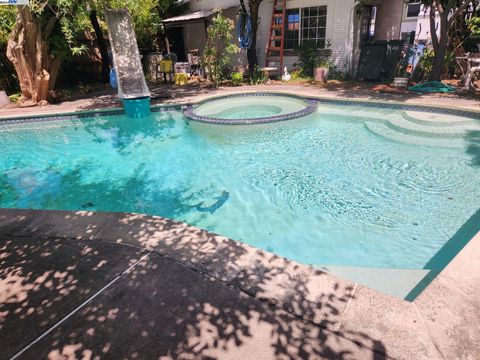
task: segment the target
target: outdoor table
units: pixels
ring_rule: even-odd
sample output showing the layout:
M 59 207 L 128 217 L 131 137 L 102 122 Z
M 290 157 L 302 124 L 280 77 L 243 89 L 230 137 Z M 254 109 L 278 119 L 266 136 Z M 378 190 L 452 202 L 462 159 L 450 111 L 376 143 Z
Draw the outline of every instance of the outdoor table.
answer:
M 270 78 L 270 72 L 277 71 L 278 71 L 278 68 L 276 67 L 263 67 L 259 69 L 264 72 L 265 76 L 268 78 Z

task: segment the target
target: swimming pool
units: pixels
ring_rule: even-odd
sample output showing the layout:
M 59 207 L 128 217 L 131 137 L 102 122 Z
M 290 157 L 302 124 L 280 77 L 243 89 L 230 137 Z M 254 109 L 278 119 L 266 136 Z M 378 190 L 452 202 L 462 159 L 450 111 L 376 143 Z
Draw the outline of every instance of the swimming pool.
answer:
M 393 270 L 420 271 L 418 281 L 430 270 L 439 271 L 480 228 L 479 198 L 480 192 L 480 121 L 470 118 L 389 108 L 321 103 L 315 113 L 306 117 L 279 123 L 244 126 L 223 126 L 187 121 L 180 110 L 163 110 L 143 119 L 130 119 L 121 115 L 0 125 L 0 207 L 75 210 L 117 211 L 146 213 L 177 219 L 303 263 L 324 267 L 357 281 L 358 268 L 379 270 L 386 274 Z

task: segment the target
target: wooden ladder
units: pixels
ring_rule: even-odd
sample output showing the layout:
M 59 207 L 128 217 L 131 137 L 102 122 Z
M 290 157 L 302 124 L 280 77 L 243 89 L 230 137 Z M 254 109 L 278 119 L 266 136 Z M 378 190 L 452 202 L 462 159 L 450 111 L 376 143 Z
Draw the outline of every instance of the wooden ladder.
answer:
M 273 7 L 269 38 L 267 45 L 266 60 L 266 67 L 276 67 L 281 74 L 283 70 L 284 44 L 285 27 L 286 7 L 286 0 L 274 0 Z

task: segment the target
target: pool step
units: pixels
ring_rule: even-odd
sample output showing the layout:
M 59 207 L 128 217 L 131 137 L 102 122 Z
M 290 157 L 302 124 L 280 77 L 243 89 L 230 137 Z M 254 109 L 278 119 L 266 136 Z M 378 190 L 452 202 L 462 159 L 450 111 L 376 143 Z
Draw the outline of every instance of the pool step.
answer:
M 401 117 L 397 116 L 389 118 L 385 123 L 389 128 L 407 134 L 428 137 L 463 137 L 471 133 L 471 132 L 480 131 L 480 123 L 475 123 L 474 121 L 458 123 L 460 122 L 450 123 L 447 125 L 444 124 L 440 126 L 433 122 L 413 120 L 406 115 Z
M 418 131 L 406 130 L 405 129 L 401 130 L 391 123 L 378 121 L 365 121 L 365 127 L 372 133 L 378 136 L 400 143 L 406 143 L 423 146 L 451 148 L 465 147 L 465 141 L 462 135 L 452 136 L 435 136 L 435 134 L 429 133 L 429 136 L 425 136 L 422 132 Z
M 335 266 L 327 265 L 325 266 L 317 266 L 322 270 L 341 278 L 347 279 L 378 290 L 390 295 L 404 299 L 430 271 L 426 269 L 402 269 L 380 268 L 353 267 L 341 266 Z
M 480 126 L 480 119 L 476 119 L 453 115 L 437 113 L 433 113 L 416 111 L 404 111 L 402 115 L 407 120 L 411 122 L 416 123 L 420 125 L 428 125 L 438 127 L 467 126 L 472 125 Z

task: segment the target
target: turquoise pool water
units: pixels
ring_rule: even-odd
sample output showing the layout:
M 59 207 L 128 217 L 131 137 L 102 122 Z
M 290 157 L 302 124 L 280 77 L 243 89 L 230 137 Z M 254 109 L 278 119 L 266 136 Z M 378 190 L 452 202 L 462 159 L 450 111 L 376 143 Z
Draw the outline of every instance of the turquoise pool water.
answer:
M 199 105 L 193 112 L 195 115 L 206 116 L 211 118 L 228 119 L 244 119 L 261 118 L 292 113 L 305 109 L 308 105 L 303 99 L 287 96 L 264 95 L 260 96 L 246 96 L 233 98 L 229 97 L 210 100 Z
M 446 245 L 468 240 L 480 227 L 479 207 L 480 183 L 480 122 L 472 119 L 388 109 L 371 109 L 359 106 L 340 106 L 321 104 L 316 113 L 305 118 L 280 123 L 246 126 L 222 126 L 187 122 L 180 111 L 163 111 L 142 119 L 129 119 L 124 116 L 109 116 L 74 120 L 0 126 L 0 207 L 139 212 L 174 218 L 307 264 L 399 269 L 419 269 L 438 266 L 433 261 Z M 443 123 L 433 123 L 438 117 Z

